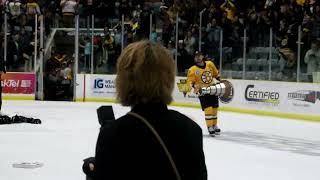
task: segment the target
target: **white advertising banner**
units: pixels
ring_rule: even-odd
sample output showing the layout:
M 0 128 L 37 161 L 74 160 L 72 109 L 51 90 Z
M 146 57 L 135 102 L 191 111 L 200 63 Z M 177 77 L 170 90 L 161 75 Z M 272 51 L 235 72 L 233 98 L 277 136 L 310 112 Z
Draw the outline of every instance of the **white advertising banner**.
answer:
M 108 99 L 115 98 L 115 91 L 116 93 L 115 86 L 115 75 L 85 75 L 85 87 L 84 85 L 86 99 L 98 99 L 96 98 L 104 99 Z
M 285 92 L 284 94 L 281 90 L 282 89 L 276 88 L 280 86 L 277 83 L 264 81 L 250 81 L 234 80 L 230 80 L 234 87 L 234 97 L 232 101 L 228 105 L 239 108 L 254 109 L 268 111 L 278 111 L 281 107 Z M 287 112 L 286 110 L 282 112 Z
M 232 82 L 235 86 L 235 92 L 236 97 L 233 106 L 252 109 L 271 111 L 281 112 L 302 114 L 311 115 L 320 115 L 320 84 L 304 83 L 277 82 L 261 81 L 251 81 L 233 80 Z
M 228 104 L 224 104 L 220 102 L 220 106 L 256 110 L 268 111 L 275 112 L 294 113 L 298 114 L 315 115 L 320 115 L 320 84 L 310 83 L 296 83 L 284 82 L 262 81 L 238 80 L 232 80 L 228 80 L 233 84 L 234 88 L 234 96 L 232 100 Z M 185 77 L 176 77 L 176 87 L 174 91 L 174 101 L 182 103 L 199 103 L 196 96 L 192 93 L 188 94 L 184 97 L 183 90 L 183 85 L 186 79 Z
M 234 87 L 234 96 L 232 100 L 226 104 L 220 103 L 220 107 L 229 107 L 243 109 L 288 113 L 312 115 L 320 115 L 320 84 L 304 83 L 276 82 L 268 81 L 232 80 L 230 80 Z M 80 75 L 77 76 L 77 99 L 87 101 L 109 99 L 115 99 L 115 75 Z M 197 95 L 192 92 L 184 93 L 187 90 L 186 77 L 176 77 L 176 81 L 173 96 L 174 101 L 178 103 L 183 103 L 200 104 Z

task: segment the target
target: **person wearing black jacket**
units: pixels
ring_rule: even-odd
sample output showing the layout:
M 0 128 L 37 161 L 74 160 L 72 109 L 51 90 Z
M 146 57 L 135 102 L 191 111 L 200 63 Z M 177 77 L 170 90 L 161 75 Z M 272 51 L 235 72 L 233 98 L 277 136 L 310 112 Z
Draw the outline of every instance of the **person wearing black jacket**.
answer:
M 117 99 L 122 105 L 132 107 L 131 111 L 127 114 L 109 123 L 101 128 L 97 142 L 95 160 L 91 162 L 92 179 L 101 180 L 126 180 L 130 179 L 147 180 L 175 180 L 179 179 L 186 180 L 207 180 L 207 172 L 203 147 L 203 140 L 202 129 L 192 120 L 186 116 L 174 110 L 169 110 L 167 106 L 172 100 L 172 93 L 175 81 L 175 70 L 174 61 L 168 51 L 163 47 L 148 41 L 140 41 L 131 44 L 126 47 L 118 59 L 116 83 Z M 147 123 L 150 123 L 165 144 L 163 146 L 152 130 L 148 127 Z M 148 122 L 145 123 L 140 119 L 144 118 Z

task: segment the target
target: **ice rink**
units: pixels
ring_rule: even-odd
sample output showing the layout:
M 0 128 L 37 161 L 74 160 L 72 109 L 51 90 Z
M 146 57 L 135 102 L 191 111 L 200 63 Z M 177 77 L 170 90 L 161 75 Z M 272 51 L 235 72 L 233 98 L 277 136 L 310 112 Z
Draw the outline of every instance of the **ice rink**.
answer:
M 320 180 L 320 123 L 283 119 L 225 112 L 220 112 L 219 117 L 220 126 L 223 132 L 221 136 L 213 138 L 208 136 L 204 120 L 204 115 L 200 109 L 169 107 L 187 115 L 193 119 L 203 128 L 204 136 L 204 149 L 206 157 L 206 162 L 209 176 L 208 180 Z M 97 119 L 96 108 L 107 103 L 83 103 L 61 102 L 5 101 L 3 105 L 3 113 L 11 116 L 16 114 L 40 119 L 44 122 L 40 125 L 28 124 L 20 124 L 0 125 L 0 180 L 78 180 L 85 179 L 82 169 L 82 159 L 94 155 L 96 141 L 99 130 L 99 125 Z M 44 164 L 42 168 L 30 169 L 13 168 L 12 164 L 23 162 L 40 162 Z M 113 106 L 117 118 L 130 110 L 114 103 Z

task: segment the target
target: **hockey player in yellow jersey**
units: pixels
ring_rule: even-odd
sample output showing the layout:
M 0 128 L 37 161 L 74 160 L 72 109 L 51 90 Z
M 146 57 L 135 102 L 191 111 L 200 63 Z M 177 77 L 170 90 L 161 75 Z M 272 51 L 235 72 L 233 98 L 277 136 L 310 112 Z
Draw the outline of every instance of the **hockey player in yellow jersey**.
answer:
M 199 94 L 199 90 L 203 87 L 207 87 L 215 84 L 220 82 L 220 77 L 219 72 L 213 62 L 209 59 L 205 58 L 201 52 L 196 52 L 194 60 L 195 65 L 189 68 L 187 76 L 187 82 L 194 91 L 194 93 Z M 220 130 L 217 125 L 218 118 L 217 117 L 217 113 L 219 105 L 218 97 L 213 95 L 200 95 L 199 98 L 202 110 L 204 111 L 205 115 L 206 124 L 210 135 L 213 136 L 220 134 Z

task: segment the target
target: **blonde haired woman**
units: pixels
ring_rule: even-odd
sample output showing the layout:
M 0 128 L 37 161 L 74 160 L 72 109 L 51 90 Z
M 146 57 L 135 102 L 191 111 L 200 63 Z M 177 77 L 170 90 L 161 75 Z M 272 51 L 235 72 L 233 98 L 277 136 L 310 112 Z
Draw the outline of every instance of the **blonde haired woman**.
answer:
M 118 100 L 122 105 L 132 107 L 131 111 L 127 114 L 119 118 L 101 129 L 97 143 L 94 170 L 94 179 L 103 180 L 107 179 L 111 180 L 115 179 L 122 180 L 134 179 L 141 180 L 207 180 L 207 174 L 202 141 L 202 130 L 194 121 L 182 114 L 173 110 L 169 110 L 167 106 L 172 100 L 172 93 L 174 86 L 175 73 L 174 62 L 168 50 L 161 46 L 148 41 L 140 41 L 127 46 L 118 59 L 117 68 L 116 87 Z

